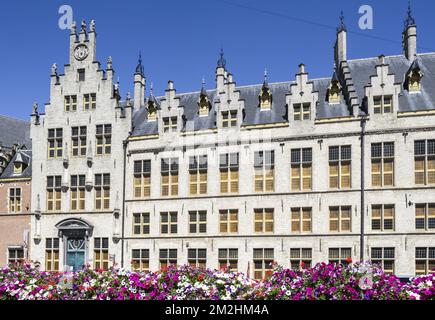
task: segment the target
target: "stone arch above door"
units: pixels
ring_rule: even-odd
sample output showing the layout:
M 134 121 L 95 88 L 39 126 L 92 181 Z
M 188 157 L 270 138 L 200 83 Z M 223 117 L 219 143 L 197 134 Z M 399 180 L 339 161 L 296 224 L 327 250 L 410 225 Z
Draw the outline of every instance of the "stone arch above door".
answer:
M 84 220 L 77 218 L 70 218 L 61 221 L 54 226 L 58 229 L 59 237 L 67 236 L 65 237 L 85 237 L 87 238 L 92 236 L 93 226 Z

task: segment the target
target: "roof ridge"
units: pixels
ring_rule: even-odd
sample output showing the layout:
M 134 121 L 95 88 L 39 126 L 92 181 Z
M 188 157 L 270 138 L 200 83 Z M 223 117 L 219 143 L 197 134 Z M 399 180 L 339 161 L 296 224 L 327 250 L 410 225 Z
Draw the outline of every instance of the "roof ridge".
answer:
M 11 117 L 13 116 L 4 115 L 0 115 L 0 119 L 1 118 L 12 120 L 23 122 L 30 124 L 30 121 L 25 120 L 17 118 Z

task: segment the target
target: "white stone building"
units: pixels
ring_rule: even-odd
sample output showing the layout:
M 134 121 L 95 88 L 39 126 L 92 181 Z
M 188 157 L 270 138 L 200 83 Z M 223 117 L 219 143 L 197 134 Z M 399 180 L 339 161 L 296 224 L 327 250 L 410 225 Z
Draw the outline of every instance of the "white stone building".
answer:
M 71 34 L 70 61 L 61 76 L 53 66 L 50 102 L 42 115 L 35 109 L 32 118 L 33 164 L 32 201 L 36 214 L 32 221 L 33 235 L 32 257 L 49 269 L 79 268 L 84 262 L 103 269 L 114 263 L 128 268 L 156 270 L 172 263 L 220 268 L 228 265 L 257 278 L 266 276 L 272 260 L 283 266 L 296 268 L 324 261 L 345 263 L 362 259 L 381 263 L 385 270 L 403 276 L 426 273 L 435 266 L 435 53 L 417 54 L 416 25 L 409 10 L 403 33 L 404 55 L 353 60 L 346 58 L 346 29 L 342 20 L 337 32 L 334 65 L 331 78 L 311 79 L 302 63 L 294 80 L 269 84 L 266 72 L 263 84 L 238 88 L 227 66 L 222 52 L 216 70 L 216 88 L 207 91 L 204 84 L 200 92 L 179 94 L 170 80 L 164 96 L 155 97 L 152 92 L 145 98 L 145 76 L 141 58 L 134 76 L 134 96 L 121 102 L 110 58 L 105 72 L 96 60 L 94 23 L 87 31 L 85 23 L 77 36 L 74 27 Z

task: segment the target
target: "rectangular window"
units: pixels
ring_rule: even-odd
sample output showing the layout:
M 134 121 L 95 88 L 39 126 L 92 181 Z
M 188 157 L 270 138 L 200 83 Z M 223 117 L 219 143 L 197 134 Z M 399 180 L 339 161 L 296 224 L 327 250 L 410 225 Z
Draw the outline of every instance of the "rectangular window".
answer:
M 87 127 L 85 126 L 81 126 L 79 127 L 72 127 L 71 137 L 72 143 L 71 142 L 72 148 L 72 156 L 75 157 L 81 157 L 86 156 L 87 148 Z
M 189 160 L 189 191 L 190 195 L 199 195 L 207 193 L 207 170 L 208 172 L 207 155 L 201 156 L 191 156 Z
M 237 272 L 238 268 L 238 249 L 219 249 L 218 257 L 219 261 L 219 269 L 223 270 L 223 269 L 227 270 L 231 272 Z
M 108 270 L 109 266 L 109 239 L 107 238 L 94 238 L 94 269 L 97 269 Z
M 8 209 L 9 214 L 10 213 L 21 213 L 22 209 L 22 201 L 21 188 L 13 188 L 9 189 Z
M 177 132 L 177 117 L 166 117 L 164 118 L 163 119 L 163 129 L 164 133 L 173 132 Z
M 255 152 L 254 157 L 254 167 L 255 173 L 254 188 L 255 192 L 274 192 L 274 150 L 271 151 L 261 151 Z
M 329 184 L 330 188 L 336 189 L 340 189 L 351 188 L 351 146 L 336 146 L 332 147 L 329 147 Z
M 372 174 L 372 187 L 393 186 L 394 184 L 394 142 L 389 142 L 387 143 L 375 143 L 371 145 L 371 152 Z
M 96 102 L 97 104 L 96 98 L 97 98 L 95 93 L 90 93 L 92 94 L 84 94 L 83 99 L 83 109 L 86 111 L 93 110 L 91 109 L 96 109 Z
M 151 187 L 151 160 L 140 160 L 134 162 L 134 198 L 146 198 L 150 197 Z
M 162 196 L 178 196 L 178 185 L 179 165 L 178 158 L 169 158 L 161 160 L 161 190 Z
M 237 110 L 232 110 L 230 111 L 223 111 L 222 114 L 222 127 L 224 128 L 237 127 Z
M 160 214 L 160 218 L 161 234 L 165 235 L 168 234 L 177 234 L 178 230 L 178 213 L 176 212 L 161 212 Z
M 435 203 L 430 203 L 432 204 L 416 204 L 415 215 L 415 226 L 418 231 L 428 231 L 435 230 Z
M 343 206 L 341 207 L 330 207 L 329 209 L 330 215 L 329 219 L 330 231 L 333 232 L 350 232 L 351 230 L 351 207 L 349 206 Z
M 198 268 L 206 268 L 206 249 L 188 249 L 188 263 L 191 267 Z
M 291 269 L 294 270 L 300 270 L 306 268 L 310 268 L 312 264 L 312 249 L 310 248 L 291 248 L 290 251 L 290 261 Z
M 159 255 L 160 269 L 164 269 L 170 266 L 176 266 L 177 264 L 177 249 L 160 249 L 159 251 Z
M 302 232 L 311 232 L 312 230 L 312 208 L 292 208 L 291 211 L 291 231 L 295 233 Z
M 435 247 L 417 247 L 415 250 L 415 271 L 417 276 L 420 275 L 427 275 L 434 271 L 435 271 Z
M 377 264 L 383 269 L 385 273 L 392 274 L 394 273 L 395 261 L 395 248 L 371 248 L 371 261 L 373 264 Z
M 257 233 L 273 233 L 274 229 L 274 209 L 254 209 L 254 232 Z
M 395 213 L 395 205 L 372 205 L 372 230 L 383 231 L 394 231 Z
M 238 210 L 236 209 L 231 209 L 229 210 L 220 210 L 219 213 L 219 232 L 222 233 L 237 233 L 238 231 Z
M 386 96 L 376 96 L 373 98 L 374 106 L 374 114 L 379 114 L 392 113 L 393 111 L 393 97 L 390 95 Z
M 148 235 L 150 232 L 150 213 L 134 213 L 133 216 L 133 234 L 136 235 Z
M 329 263 L 334 264 L 348 265 L 350 262 L 352 258 L 352 249 L 350 248 L 329 248 L 328 255 Z
M 422 140 L 420 141 L 415 141 L 414 147 L 415 159 L 415 184 L 420 185 L 426 185 L 435 184 L 435 140 Z
M 85 80 L 85 69 L 79 69 L 77 70 L 78 74 L 78 81 L 80 82 L 84 82 Z
M 59 238 L 46 238 L 45 253 L 45 271 L 59 271 Z
M 61 209 L 61 176 L 48 176 L 47 179 L 47 188 L 46 192 L 47 198 L 47 211 L 49 212 L 60 211 Z
M 220 162 L 219 166 L 220 172 L 220 192 L 224 194 L 229 193 L 238 193 L 239 189 L 239 153 L 229 153 L 227 154 L 220 154 Z
M 149 271 L 149 249 L 133 249 L 132 252 L 132 260 L 131 265 L 132 263 L 132 269 L 135 271 Z
M 95 193 L 95 209 L 98 210 L 108 210 L 110 207 L 110 174 L 96 174 L 95 177 L 95 187 L 94 185 Z
M 309 120 L 311 117 L 311 104 L 309 103 L 304 103 L 302 104 L 298 103 L 300 104 L 295 104 L 293 105 L 294 111 L 294 120 L 296 121 L 305 120 Z
M 207 231 L 207 212 L 205 211 L 189 211 L 189 233 L 192 234 L 205 234 Z
M 63 131 L 62 127 L 57 129 L 49 129 L 48 132 L 48 158 L 61 158 L 63 154 Z
M 291 149 L 291 190 L 293 191 L 312 190 L 312 148 L 306 148 L 304 149 Z
M 70 189 L 71 193 L 70 195 L 71 201 L 71 210 L 74 211 L 78 211 L 85 210 L 85 175 L 72 175 L 70 180 L 71 185 Z
M 17 265 L 21 265 L 24 261 L 24 249 L 21 247 L 15 247 L 11 248 L 8 248 L 8 264 Z
M 97 125 L 96 128 L 96 154 L 99 155 L 106 155 L 111 154 L 111 146 L 112 132 L 112 128 L 111 124 L 106 124 L 104 125 Z
M 67 112 L 73 111 L 71 112 L 73 112 L 77 110 L 77 96 L 75 95 L 71 95 L 69 96 L 65 96 L 64 99 L 64 110 Z
M 260 280 L 267 279 L 272 274 L 272 270 L 273 266 L 272 266 L 274 259 L 274 248 L 269 248 L 267 249 L 253 249 L 254 274 L 254 279 Z

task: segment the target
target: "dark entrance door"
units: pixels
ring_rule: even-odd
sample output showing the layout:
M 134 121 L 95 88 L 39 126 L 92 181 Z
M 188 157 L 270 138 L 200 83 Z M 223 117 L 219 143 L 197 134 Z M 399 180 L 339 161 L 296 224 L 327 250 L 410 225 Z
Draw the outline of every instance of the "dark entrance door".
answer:
M 70 267 L 72 267 L 72 271 L 77 271 L 82 269 L 85 263 L 85 239 L 83 238 L 68 238 L 67 243 L 67 251 L 66 264 Z

